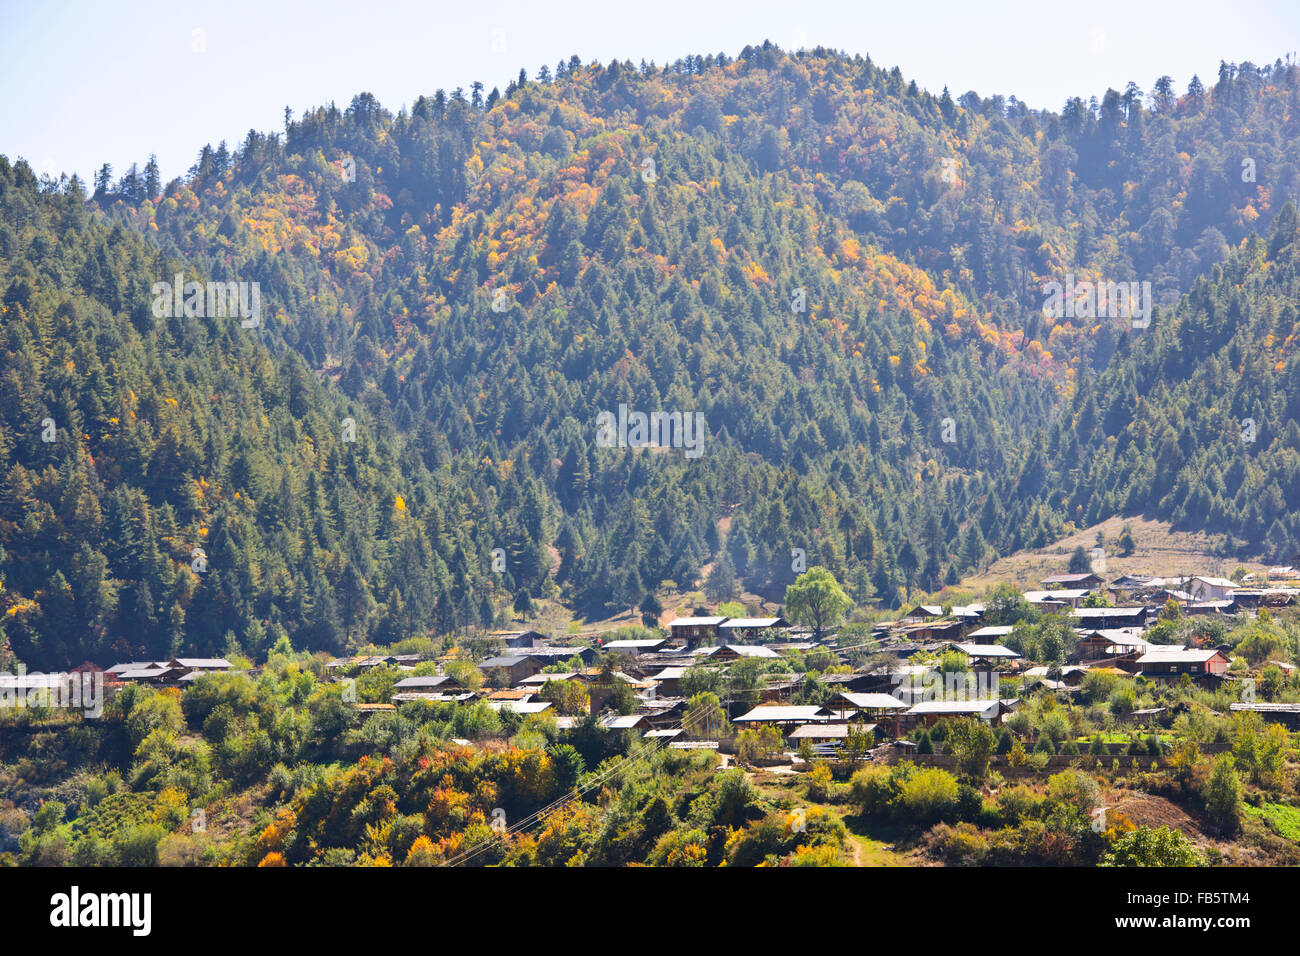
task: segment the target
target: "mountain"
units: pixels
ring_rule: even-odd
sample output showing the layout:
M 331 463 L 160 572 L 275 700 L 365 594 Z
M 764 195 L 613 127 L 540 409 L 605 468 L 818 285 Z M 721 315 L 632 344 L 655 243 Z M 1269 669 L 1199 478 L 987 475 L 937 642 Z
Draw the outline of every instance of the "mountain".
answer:
M 43 666 L 239 646 L 254 654 L 281 639 L 322 651 L 489 624 L 518 592 L 561 599 L 584 614 L 628 607 L 669 582 L 689 589 L 707 564 L 719 565 L 718 597 L 744 587 L 780 601 L 797 555 L 831 568 L 857 602 L 898 603 L 1020 548 L 1041 546 L 1087 523 L 1138 510 L 1221 535 L 1224 552 L 1292 558 L 1300 533 L 1287 502 L 1295 501 L 1294 308 L 1288 301 L 1296 226 L 1298 68 L 1225 63 L 1212 87 L 1194 79 L 1180 97 L 1168 77 L 1045 113 L 1003 96 L 932 94 L 868 60 L 823 49 L 787 54 L 768 42 L 729 56 L 691 56 L 668 66 L 563 62 L 497 91 L 437 91 L 393 115 L 369 95 L 286 119 L 284 130 L 204 149 L 187 176 L 162 186 L 153 163 L 114 180 L 105 166 L 88 196 L 77 181 L 38 182 L 25 162 L 0 161 L 0 327 L 5 345 L 0 517 L 6 636 L 18 656 Z M 261 321 L 155 315 L 156 284 L 183 280 L 257 284 Z M 1149 283 L 1148 322 L 1043 313 L 1050 284 Z M 703 416 L 702 447 L 609 448 L 598 422 L 621 409 Z M 54 419 L 59 440 L 41 442 L 42 419 Z M 207 571 L 192 571 L 193 548 L 204 548 Z

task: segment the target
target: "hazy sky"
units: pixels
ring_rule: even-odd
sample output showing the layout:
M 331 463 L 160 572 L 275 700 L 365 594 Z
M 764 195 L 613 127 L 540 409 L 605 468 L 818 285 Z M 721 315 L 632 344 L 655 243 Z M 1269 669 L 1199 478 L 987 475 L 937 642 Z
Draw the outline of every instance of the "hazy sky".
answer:
M 26 158 L 40 172 L 77 172 L 85 179 L 105 161 L 120 175 L 130 163 L 157 153 L 165 180 L 185 173 L 204 143 L 241 143 L 249 128 L 280 130 L 286 104 L 295 111 L 332 101 L 344 108 L 359 91 L 369 91 L 393 111 L 438 88 L 468 87 L 475 80 L 503 88 L 522 66 L 530 73 L 563 58 L 668 62 L 692 53 L 737 53 L 767 37 L 785 48 L 823 46 L 869 55 L 879 66 L 897 66 L 926 89 L 1012 94 L 1033 107 L 1059 109 L 1068 95 L 1093 96 L 1133 80 L 1145 91 L 1161 73 L 1173 76 L 1181 93 L 1193 73 L 1212 83 L 1220 61 L 1270 63 L 1299 48 L 1300 4 L 1294 0 L 1166 3 L 991 0 L 931 0 L 814 2 L 679 0 L 551 0 L 442 3 L 324 0 L 302 5 L 260 0 L 88 3 L 0 1 L 0 154 Z

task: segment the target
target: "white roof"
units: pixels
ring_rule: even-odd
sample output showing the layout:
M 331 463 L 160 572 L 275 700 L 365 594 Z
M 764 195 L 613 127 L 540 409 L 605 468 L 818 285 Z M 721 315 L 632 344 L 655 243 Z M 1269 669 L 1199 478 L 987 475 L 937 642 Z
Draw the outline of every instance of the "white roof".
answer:
M 865 710 L 874 709 L 906 709 L 908 705 L 891 694 L 883 693 L 858 693 L 842 692 L 840 696 L 857 708 Z
M 922 701 L 915 704 L 906 712 L 909 714 L 987 714 L 990 710 L 995 712 L 1002 702 L 996 699 L 960 701 L 935 700 Z
M 1166 648 L 1154 645 L 1138 659 L 1138 663 L 1181 662 L 1195 663 L 1206 662 L 1217 655 L 1222 656 L 1218 650 L 1210 649 Z
M 177 658 L 176 663 L 181 666 L 190 668 L 209 669 L 227 669 L 232 667 L 231 663 L 224 659 L 218 658 L 214 659 L 210 658 Z
M 1123 606 L 1117 607 L 1071 608 L 1071 615 L 1076 618 L 1130 617 L 1137 614 L 1145 614 L 1146 608 L 1142 606 Z
M 1037 666 L 1026 669 L 1022 674 L 1027 677 L 1045 677 L 1050 670 L 1050 666 Z M 1066 666 L 1059 666 L 1059 670 L 1062 675 L 1081 672 L 1087 672 L 1088 668 L 1075 665 L 1070 665 Z
M 809 738 L 813 739 L 844 738 L 848 736 L 848 725 L 844 723 L 829 723 L 827 724 L 817 724 L 803 725 L 797 728 L 789 735 L 791 739 L 802 739 Z M 874 724 L 869 726 L 874 728 Z
M 1097 635 L 1112 643 L 1121 645 L 1141 647 L 1150 644 L 1141 635 L 1140 629 L 1130 628 L 1118 628 L 1104 629 L 1091 629 L 1086 632 L 1086 636 Z
M 688 672 L 689 668 L 682 666 L 671 666 L 663 668 L 660 672 L 651 676 L 651 679 L 658 680 L 680 679 Z
M 1066 599 L 1072 596 L 1081 597 L 1088 592 L 1077 593 L 1073 590 L 1066 590 L 1062 589 L 1054 591 L 1027 591 L 1022 595 L 1029 604 L 1044 603 L 1064 603 Z
M 669 623 L 669 627 L 684 626 L 696 626 L 719 625 L 728 619 L 725 617 L 687 617 L 675 619 Z
M 1222 577 L 1200 576 L 1196 576 L 1191 580 L 1199 581 L 1214 587 L 1233 589 L 1240 587 L 1238 583 Z
M 551 701 L 495 701 L 489 700 L 485 703 L 495 711 L 509 710 L 522 714 L 530 714 L 539 713 L 551 707 Z
M 972 604 L 967 606 L 957 605 L 950 606 L 950 616 L 957 617 L 977 617 L 985 610 L 985 606 L 981 604 Z M 919 605 L 919 608 L 933 615 L 943 615 L 943 605 Z
M 722 628 L 747 628 L 770 627 L 774 625 L 782 619 L 774 617 L 772 618 L 745 618 L 731 619 L 726 621 L 719 626 Z
M 631 715 L 616 715 L 605 718 L 601 721 L 603 725 L 609 729 L 633 729 L 647 716 L 643 714 L 633 714 Z
M 651 639 L 649 640 L 626 640 L 612 641 L 603 645 L 604 649 L 608 650 L 613 649 L 651 649 L 659 646 L 664 643 L 664 639 Z
M 793 721 L 805 721 L 814 722 L 829 719 L 822 713 L 824 708 L 814 705 L 760 705 L 743 716 L 736 718 L 737 722 L 772 721 L 782 722 Z
M 1017 658 L 1022 656 L 1010 648 L 1002 645 L 992 644 L 956 643 L 956 647 L 971 657 L 990 657 Z
M 968 637 L 974 638 L 981 637 L 986 637 L 990 638 L 1006 636 L 1013 632 L 1014 627 L 1011 625 L 990 625 L 975 630 L 969 633 Z
M 777 658 L 778 654 L 768 648 L 756 645 L 746 645 L 728 644 L 723 646 L 744 657 Z M 711 656 L 719 652 L 723 648 L 718 646 L 697 649 L 696 653 L 701 656 Z

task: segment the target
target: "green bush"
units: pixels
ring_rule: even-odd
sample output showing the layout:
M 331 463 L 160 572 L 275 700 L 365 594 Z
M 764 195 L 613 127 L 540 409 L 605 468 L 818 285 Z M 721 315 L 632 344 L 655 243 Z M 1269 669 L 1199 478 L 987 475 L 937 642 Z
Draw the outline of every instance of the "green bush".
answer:
M 925 823 L 955 817 L 958 802 L 959 790 L 957 779 L 944 770 L 936 768 L 924 768 L 911 775 L 903 785 L 899 800 L 899 813 L 904 820 L 911 822 Z
M 1122 836 L 1098 864 L 1105 867 L 1198 867 L 1207 865 L 1207 861 L 1182 832 L 1166 827 L 1155 829 L 1138 827 Z

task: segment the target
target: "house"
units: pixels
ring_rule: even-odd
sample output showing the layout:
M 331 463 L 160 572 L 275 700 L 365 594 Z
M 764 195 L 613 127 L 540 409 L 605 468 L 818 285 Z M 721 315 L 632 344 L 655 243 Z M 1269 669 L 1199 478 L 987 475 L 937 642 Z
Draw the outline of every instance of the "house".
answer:
M 976 700 L 922 700 L 912 705 L 902 716 L 905 721 L 911 723 L 923 723 L 928 727 L 945 717 L 975 717 L 996 724 L 1003 715 L 1013 709 L 1013 703 L 999 699 L 978 699 Z
M 515 700 L 486 700 L 485 702 L 488 707 L 499 712 L 509 711 L 523 715 L 537 714 L 547 710 L 552 706 L 551 701 Z
M 1124 574 L 1110 582 L 1110 588 L 1118 592 L 1129 592 L 1148 587 L 1155 579 L 1151 576 Z
M 541 672 L 544 665 L 542 661 L 532 656 L 498 656 L 485 659 L 477 665 L 491 683 L 495 675 L 498 682 L 504 686 L 514 686 L 525 678 Z
M 973 662 L 986 663 L 999 663 L 1018 659 L 1022 656 L 1011 648 L 997 644 L 981 644 L 961 642 L 949 644 L 950 649 L 957 650 L 964 654 Z
M 1110 607 L 1092 608 L 1080 607 L 1072 609 L 1070 615 L 1081 627 L 1104 628 L 1144 627 L 1148 613 L 1146 606 L 1134 606 L 1132 607 Z
M 1140 629 L 1094 629 L 1085 633 L 1084 637 L 1079 641 L 1071 658 L 1077 662 L 1100 660 L 1135 659 L 1154 646 L 1140 636 Z
M 764 704 L 754 708 L 734 721 L 738 727 L 757 728 L 766 725 L 774 725 L 782 729 L 783 734 L 803 724 L 829 722 L 834 715 L 828 708 L 814 705 L 778 705 Z
M 959 640 L 969 625 L 967 621 L 953 618 L 934 618 L 916 622 L 896 622 L 889 627 L 889 632 L 896 636 L 905 638 L 910 641 Z
M 1066 591 L 1056 592 L 1044 590 L 1038 591 L 1026 591 L 1023 595 L 1026 602 L 1045 613 L 1059 613 L 1075 606 L 1067 600 L 1061 598 L 1060 594 L 1069 594 L 1074 592 Z
M 1230 665 L 1227 656 L 1217 649 L 1170 649 L 1153 647 L 1137 659 L 1136 663 L 1141 674 L 1151 677 L 1172 677 L 1187 674 L 1195 678 L 1223 675 Z
M 685 698 L 656 697 L 650 700 L 644 701 L 638 712 L 646 718 L 649 727 L 658 730 L 679 727 L 686 713 L 688 702 Z
M 220 658 L 174 658 L 168 663 L 171 667 L 181 669 L 184 673 L 197 672 L 210 673 L 228 671 L 232 669 L 232 664 L 227 660 Z
M 403 694 L 423 694 L 436 695 L 455 694 L 463 692 L 468 689 L 452 675 L 439 675 L 417 676 L 404 678 L 394 684 L 394 691 Z
M 985 607 L 982 603 L 963 606 L 959 605 L 949 607 L 945 615 L 943 605 L 919 605 L 902 615 L 900 619 L 901 623 L 916 623 L 933 620 L 939 618 L 951 618 L 970 624 L 978 621 L 985 611 Z
M 638 656 L 643 653 L 653 653 L 661 649 L 665 643 L 664 639 L 651 639 L 647 640 L 620 640 L 612 641 L 602 645 L 602 649 L 608 652 L 624 653 L 633 656 Z
M 854 680 L 840 689 L 860 693 L 877 692 L 890 693 L 906 702 L 906 698 L 895 690 L 901 687 L 910 687 L 921 679 L 931 668 L 925 665 L 892 663 L 885 666 L 875 668 L 869 671 L 852 675 Z
M 1094 573 L 1088 572 L 1086 573 L 1075 573 L 1055 574 L 1042 578 L 1040 582 L 1044 588 L 1050 589 L 1057 588 L 1084 588 L 1090 590 L 1104 583 L 1103 579 Z
M 1300 591 L 1290 588 L 1265 588 L 1263 589 L 1239 589 L 1233 593 L 1233 599 L 1237 606 L 1243 608 L 1257 608 L 1261 607 L 1276 608 L 1291 606 L 1295 604 Z
M 727 620 L 727 617 L 687 617 L 674 619 L 668 625 L 672 639 L 684 642 L 688 648 L 704 644 L 716 644 L 719 639 L 719 626 Z
M 1030 603 L 1040 606 L 1047 605 L 1075 608 L 1082 606 L 1092 592 L 1084 588 L 1073 589 L 1062 588 L 1050 590 L 1026 593 L 1026 600 Z M 1029 601 L 1029 595 L 1033 594 L 1036 600 Z
M 1196 601 L 1215 601 L 1230 598 L 1235 590 L 1239 587 L 1237 583 L 1225 578 L 1204 576 L 1196 576 L 1187 580 L 1184 588 L 1192 597 Z
M 175 682 L 187 672 L 173 665 L 169 660 L 164 662 L 141 662 L 112 665 L 105 673 L 113 675 L 118 679 L 125 682 L 154 684 L 159 685 Z
M 513 655 L 532 658 L 540 662 L 542 667 L 566 662 L 576 656 L 586 664 L 592 664 L 596 658 L 596 652 L 593 648 L 585 646 L 558 646 L 542 645 L 519 650 Z
M 650 677 L 657 685 L 657 690 L 665 695 L 676 696 L 680 693 L 680 682 L 687 672 L 689 668 L 681 666 L 671 666 L 662 669 Z
M 968 639 L 976 643 L 994 643 L 999 639 L 1010 635 L 1015 627 L 1011 625 L 989 625 L 977 629 L 966 635 Z
M 1235 614 L 1238 609 L 1235 598 L 1195 602 L 1184 606 L 1184 613 L 1188 616 L 1219 615 L 1228 615 Z
M 1251 712 L 1259 714 L 1264 720 L 1283 724 L 1290 730 L 1300 730 L 1300 704 L 1294 703 L 1255 703 L 1235 702 L 1230 705 L 1230 712 Z
M 645 731 L 651 729 L 648 714 L 632 714 L 630 715 L 607 715 L 600 718 L 600 722 L 607 730 L 636 730 Z
M 422 701 L 428 703 L 467 703 L 475 700 L 478 695 L 474 692 L 468 691 L 457 692 L 453 690 L 446 693 L 430 693 L 417 690 L 413 691 L 395 692 L 390 699 L 394 704 L 398 704 L 411 701 Z
M 824 723 L 820 724 L 804 724 L 791 731 L 787 738 L 796 746 L 801 742 L 806 740 L 812 743 L 842 743 L 848 738 L 849 728 L 848 723 Z M 876 725 L 867 725 L 859 729 L 869 732 L 874 732 Z
M 895 713 L 906 710 L 909 705 L 892 694 L 884 693 L 865 693 L 841 692 L 836 699 L 836 709 L 841 713 L 846 713 L 846 704 L 863 713 L 873 716 L 877 716 L 888 713 Z
M 897 736 L 899 732 L 899 716 L 909 708 L 908 703 L 889 693 L 858 693 L 841 691 L 829 706 L 837 712 L 840 719 L 847 719 L 850 713 L 856 712 L 859 717 L 869 718 L 886 733 L 891 736 Z
M 1085 675 L 1089 672 L 1088 668 L 1075 665 L 1066 665 L 1058 668 L 1060 676 L 1058 680 L 1051 680 L 1048 676 L 1052 668 L 1048 666 L 1037 666 L 1029 668 L 1023 672 L 1022 676 L 1028 684 L 1036 681 L 1044 684 L 1051 689 L 1059 689 L 1065 687 L 1076 687 L 1081 683 Z
M 577 672 L 547 672 L 543 671 L 525 678 L 518 683 L 519 687 L 540 689 L 546 683 L 552 681 L 567 681 L 577 677 Z
M 326 668 L 332 671 L 344 673 L 355 673 L 381 666 L 396 666 L 399 662 L 399 657 L 392 655 L 364 655 L 334 659 L 327 663 Z
M 779 658 L 778 654 L 768 648 L 755 645 L 725 645 L 718 647 L 699 648 L 698 654 L 706 658 L 712 663 L 729 663 L 744 657 L 753 657 L 771 659 Z
M 741 643 L 752 640 L 782 638 L 791 624 L 778 616 L 771 618 L 735 618 L 727 620 L 720 624 L 718 630 L 720 640 L 724 642 L 731 641 Z
M 528 649 L 540 646 L 545 646 L 549 640 L 547 636 L 535 630 L 526 630 L 524 631 L 500 631 L 492 632 L 489 636 L 501 640 L 506 647 L 512 649 Z

